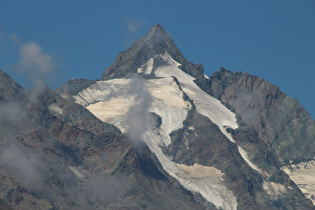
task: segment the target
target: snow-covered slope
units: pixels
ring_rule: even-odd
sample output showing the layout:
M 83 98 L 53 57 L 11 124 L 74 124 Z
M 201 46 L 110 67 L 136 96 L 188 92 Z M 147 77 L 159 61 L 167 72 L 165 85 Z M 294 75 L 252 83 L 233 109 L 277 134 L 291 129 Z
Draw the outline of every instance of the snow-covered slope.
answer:
M 231 128 L 236 129 L 238 126 L 236 121 L 235 114 L 229 110 L 218 100 L 211 96 L 207 94 L 203 91 L 193 82 L 195 79 L 178 68 L 180 64 L 172 59 L 167 53 L 163 55 L 158 55 L 148 61 L 142 68 L 138 69 L 139 74 L 140 73 L 150 74 L 154 73 L 157 77 L 169 77 L 173 76 L 177 78 L 181 85 L 183 90 L 193 101 L 196 107 L 196 110 L 201 114 L 207 117 L 218 126 L 221 131 L 230 141 L 235 142 L 231 134 L 227 132 L 226 128 Z M 246 152 L 238 145 L 238 150 L 245 161 L 255 170 L 262 174 L 264 173 L 254 164 L 250 161 Z M 165 65 L 155 69 L 153 68 L 154 64 L 154 59 L 157 58 L 165 61 Z
M 179 181 L 186 189 L 200 194 L 208 201 L 214 204 L 216 207 L 226 209 L 237 209 L 237 202 L 236 198 L 233 194 L 225 185 L 222 177 L 224 174 L 213 167 L 202 166 L 198 165 L 189 166 L 178 164 L 170 159 L 168 155 L 164 153 L 161 147 L 168 146 L 171 142 L 170 133 L 183 127 L 183 122 L 192 106 L 190 102 L 184 100 L 184 93 L 192 100 L 197 111 L 201 114 L 207 117 L 218 126 L 220 130 L 231 142 L 235 142 L 231 134 L 227 132 L 226 128 L 231 128 L 236 129 L 238 126 L 236 122 L 235 114 L 225 107 L 221 102 L 204 92 L 193 81 L 196 79 L 179 69 L 180 64 L 172 59 L 168 54 L 154 56 L 137 71 L 140 73 L 155 76 L 150 79 L 146 79 L 144 90 L 138 90 L 132 93 L 129 91 L 133 78 L 126 78 L 114 79 L 103 81 L 99 81 L 80 92 L 74 98 L 76 102 L 83 105 L 102 121 L 110 123 L 120 128 L 122 132 L 127 132 L 129 125 L 126 119 L 131 108 L 139 105 L 139 94 L 145 90 L 153 97 L 149 107 L 141 107 L 160 116 L 162 120 L 161 127 L 152 129 L 148 127 L 142 135 L 142 139 L 157 157 L 166 172 Z M 264 175 L 263 171 L 250 161 L 245 150 L 238 146 L 239 153 L 251 168 Z M 274 192 L 273 186 L 267 182 L 264 187 L 267 192 Z

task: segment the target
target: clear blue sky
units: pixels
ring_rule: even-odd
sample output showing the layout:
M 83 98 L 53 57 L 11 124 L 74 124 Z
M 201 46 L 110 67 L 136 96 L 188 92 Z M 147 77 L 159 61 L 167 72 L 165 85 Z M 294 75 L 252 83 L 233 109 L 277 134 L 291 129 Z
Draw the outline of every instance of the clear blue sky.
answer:
M 30 82 L 26 79 L 32 65 L 36 69 L 30 59 L 39 59 L 44 67 L 44 72 L 31 72 L 31 75 L 42 74 L 48 85 L 53 89 L 60 86 L 66 81 L 72 78 L 80 78 L 95 79 L 100 78 L 105 68 L 112 64 L 117 54 L 130 46 L 132 42 L 141 37 L 152 25 L 159 23 L 170 33 L 179 48 L 187 59 L 195 63 L 202 63 L 208 76 L 222 67 L 235 71 L 240 71 L 259 76 L 276 85 L 289 96 L 296 97 L 313 118 L 315 117 L 315 0 L 271 0 L 257 1 L 253 0 L 231 1 L 220 0 L 174 1 L 117 0 L 109 1 L 95 0 L 91 1 L 75 0 L 52 1 L 38 0 L 0 0 L 0 69 L 6 71 L 20 83 L 27 87 Z M 25 54 L 29 50 L 33 53 L 31 58 Z M 17 73 L 19 67 L 23 72 Z

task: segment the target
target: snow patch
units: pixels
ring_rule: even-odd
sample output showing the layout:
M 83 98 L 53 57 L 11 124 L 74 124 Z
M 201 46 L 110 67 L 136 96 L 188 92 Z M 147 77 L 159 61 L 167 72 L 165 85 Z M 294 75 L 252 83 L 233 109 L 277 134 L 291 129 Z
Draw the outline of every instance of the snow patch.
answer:
M 181 170 L 183 173 L 176 174 L 182 178 L 201 179 L 205 178 L 206 179 L 212 179 L 221 178 L 224 174 L 219 170 L 214 167 L 205 166 L 197 164 L 190 166 L 182 164 L 176 164 L 177 168 Z
M 170 106 L 187 108 L 191 109 L 191 104 L 188 102 L 183 100 L 183 95 L 182 91 L 180 91 L 176 83 L 173 78 L 169 77 L 168 78 L 158 79 L 154 79 L 148 80 L 147 86 L 152 96 L 158 101 L 165 103 Z
M 121 97 L 114 98 L 107 101 L 101 101 L 97 103 L 88 105 L 86 108 L 98 118 L 102 121 L 105 122 L 112 124 L 119 128 L 122 132 L 126 132 L 126 126 L 125 122 L 126 118 L 126 112 L 127 114 L 129 110 L 135 103 L 133 97 L 125 97 L 121 96 Z
M 289 166 L 285 166 L 281 168 L 283 171 L 289 175 L 290 179 L 292 179 L 304 194 L 304 195 L 312 201 L 315 206 L 315 160 L 311 160 L 311 161 L 299 163 L 300 164 L 292 164 Z
M 47 106 L 49 109 L 51 111 L 57 114 L 62 115 L 64 110 L 60 108 L 57 104 L 53 103 L 54 104 L 51 104 Z
M 92 104 L 96 103 L 100 101 L 104 101 L 115 96 L 117 94 L 121 94 L 121 91 L 129 84 L 131 80 L 123 78 L 118 78 L 120 79 L 114 79 L 107 81 L 98 81 L 98 82 L 83 90 L 73 97 L 75 99 L 76 103 L 80 104 L 86 107 L 90 104 Z
M 267 182 L 265 180 L 263 184 L 263 188 L 267 193 L 268 195 L 275 199 L 279 196 L 280 196 L 285 193 L 287 192 L 286 188 L 285 186 L 278 183 L 271 182 Z
M 149 59 L 146 63 L 139 68 L 137 69 L 138 73 L 151 74 L 153 73 L 154 67 L 154 60 L 156 59 L 160 59 L 164 61 L 164 65 L 168 66 L 172 66 L 179 67 L 182 65 L 176 61 L 167 53 L 163 54 L 159 54 L 155 56 L 154 57 Z
M 238 145 L 238 150 L 243 159 L 246 161 L 249 166 L 264 176 L 265 174 L 263 170 L 259 169 L 256 165 L 251 162 L 245 150 L 243 149 Z
M 69 169 L 79 178 L 83 179 L 87 177 L 82 173 L 80 168 L 72 166 L 69 165 Z

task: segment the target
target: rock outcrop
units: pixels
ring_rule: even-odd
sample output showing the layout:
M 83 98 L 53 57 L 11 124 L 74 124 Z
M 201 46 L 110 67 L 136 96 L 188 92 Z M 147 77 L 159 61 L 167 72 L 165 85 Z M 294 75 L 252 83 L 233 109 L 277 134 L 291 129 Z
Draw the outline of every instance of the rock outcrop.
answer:
M 284 93 L 276 86 L 257 76 L 253 76 L 247 73 L 233 72 L 222 68 L 211 76 L 209 82 L 211 89 L 210 94 L 219 99 L 234 111 L 239 117 L 241 122 L 247 126 L 254 128 L 258 135 L 258 138 L 266 144 L 270 151 L 271 149 L 280 165 L 286 165 L 290 163 L 297 163 L 313 159 L 315 156 L 315 122 L 299 103 L 296 99 L 288 96 Z

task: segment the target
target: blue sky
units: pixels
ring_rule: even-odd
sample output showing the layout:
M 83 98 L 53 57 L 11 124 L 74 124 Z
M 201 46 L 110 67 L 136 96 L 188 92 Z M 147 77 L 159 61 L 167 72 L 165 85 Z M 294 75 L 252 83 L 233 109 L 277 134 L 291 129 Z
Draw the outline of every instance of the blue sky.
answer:
M 208 76 L 222 67 L 235 71 L 240 71 L 259 76 L 276 85 L 288 95 L 297 98 L 307 111 L 315 118 L 315 0 L 272 0 L 256 1 L 252 0 L 232 1 L 225 0 L 191 1 L 164 1 L 126 0 L 106 1 L 96 0 L 92 1 L 74 0 L 53 1 L 37 0 L 0 0 L 0 68 L 11 75 L 17 81 L 24 86 L 28 87 L 35 82 L 30 78 L 41 77 L 53 90 L 72 78 L 99 79 L 107 66 L 111 65 L 118 53 L 131 45 L 133 41 L 142 37 L 149 28 L 159 22 L 173 38 L 175 42 L 186 58 L 195 63 L 202 63 Z M 32 63 L 29 59 L 37 59 L 37 63 Z

